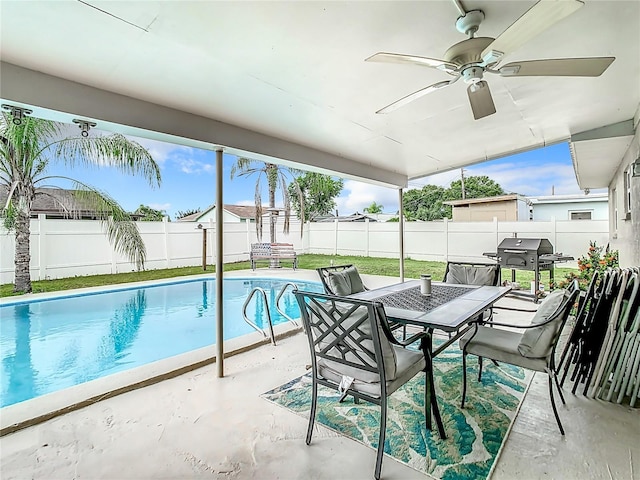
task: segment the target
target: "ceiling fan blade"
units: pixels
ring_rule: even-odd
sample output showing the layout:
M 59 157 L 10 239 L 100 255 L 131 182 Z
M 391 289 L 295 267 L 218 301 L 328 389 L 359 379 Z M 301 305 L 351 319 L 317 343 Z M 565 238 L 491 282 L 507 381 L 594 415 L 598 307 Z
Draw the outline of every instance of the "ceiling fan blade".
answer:
M 456 82 L 459 77 L 455 77 L 455 78 L 449 81 L 442 81 L 419 90 L 402 98 L 399 100 L 381 109 L 376 112 L 378 114 L 383 114 L 388 113 L 397 109 L 425 95 L 450 85 Z
M 541 0 L 530 9 L 510 26 L 489 45 L 482 52 L 481 57 L 485 58 L 492 50 L 501 52 L 506 55 L 516 50 L 521 46 L 559 21 L 573 13 L 585 4 L 581 1 L 577 0 Z
M 467 91 L 475 121 L 477 120 L 496 113 L 495 105 L 494 105 L 488 83 L 485 81 L 480 81 L 468 86 Z
M 580 58 L 552 59 L 516 62 L 509 63 L 499 68 L 498 70 L 501 76 L 571 76 L 594 77 L 600 76 L 611 64 L 615 59 L 615 57 L 595 57 L 591 58 Z
M 366 61 L 373 62 L 392 63 L 411 64 L 436 68 L 449 72 L 453 72 L 457 69 L 457 65 L 442 60 L 425 57 L 391 53 L 379 52 L 364 60 Z

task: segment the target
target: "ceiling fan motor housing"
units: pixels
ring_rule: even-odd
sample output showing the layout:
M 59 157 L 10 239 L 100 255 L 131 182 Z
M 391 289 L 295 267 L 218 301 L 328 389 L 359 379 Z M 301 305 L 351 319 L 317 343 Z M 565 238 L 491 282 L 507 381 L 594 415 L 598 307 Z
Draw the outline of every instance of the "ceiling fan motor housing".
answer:
M 481 55 L 484 49 L 492 43 L 495 39 L 488 37 L 477 37 L 462 41 L 450 47 L 444 54 L 444 60 L 457 65 L 460 67 L 471 64 L 479 64 L 483 63 L 483 59 Z

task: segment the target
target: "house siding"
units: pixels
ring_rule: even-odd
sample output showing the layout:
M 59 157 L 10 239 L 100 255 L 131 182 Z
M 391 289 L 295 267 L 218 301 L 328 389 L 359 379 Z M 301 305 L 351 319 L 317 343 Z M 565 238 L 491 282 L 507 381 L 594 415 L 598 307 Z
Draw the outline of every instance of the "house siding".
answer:
M 631 211 L 629 216 L 626 215 L 625 202 L 626 191 L 625 172 L 630 168 L 632 163 L 640 156 L 640 135 L 638 131 L 638 122 L 636 118 L 636 133 L 615 174 L 612 181 L 609 185 L 609 218 L 610 244 L 612 248 L 619 250 L 621 267 L 640 265 L 640 177 L 630 177 L 630 201 Z

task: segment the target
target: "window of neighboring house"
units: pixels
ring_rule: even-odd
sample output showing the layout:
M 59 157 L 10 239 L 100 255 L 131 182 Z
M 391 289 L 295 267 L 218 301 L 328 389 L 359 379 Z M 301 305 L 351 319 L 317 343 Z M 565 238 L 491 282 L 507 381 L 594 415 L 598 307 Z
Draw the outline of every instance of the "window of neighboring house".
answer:
M 610 194 L 611 202 L 612 202 L 611 207 L 613 214 L 613 233 L 617 235 L 618 225 L 618 220 L 617 197 L 617 188 L 616 190 L 615 188 L 611 190 L 611 196 Z
M 570 220 L 591 220 L 592 216 L 592 211 L 588 210 L 589 211 L 585 210 L 586 211 L 570 211 Z
M 624 176 L 623 174 L 624 182 L 624 216 L 625 220 L 629 220 L 631 217 L 631 167 L 624 171 Z

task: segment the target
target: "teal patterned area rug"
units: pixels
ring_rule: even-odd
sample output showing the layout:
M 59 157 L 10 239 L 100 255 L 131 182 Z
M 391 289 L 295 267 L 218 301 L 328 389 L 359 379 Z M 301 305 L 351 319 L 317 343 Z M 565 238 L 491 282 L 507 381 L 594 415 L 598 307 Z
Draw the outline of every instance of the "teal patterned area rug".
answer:
M 390 397 L 385 446 L 385 453 L 417 470 L 438 479 L 448 480 L 461 479 L 485 479 L 490 475 L 533 375 L 520 368 L 504 364 L 497 366 L 488 361 L 484 361 L 482 383 L 477 382 L 477 362 L 474 356 L 468 356 L 468 388 L 465 409 L 460 408 L 462 376 L 462 354 L 454 343 L 434 360 L 434 373 L 437 396 L 447 435 L 447 440 L 440 440 L 435 425 L 433 431 L 426 430 L 424 419 L 424 374 L 419 374 Z M 339 396 L 336 391 L 320 386 L 316 421 L 341 434 L 376 449 L 379 431 L 380 407 L 363 401 L 356 405 L 350 396 L 342 403 L 338 403 Z M 308 418 L 311 400 L 311 377 L 308 373 L 262 395 L 266 399 Z

